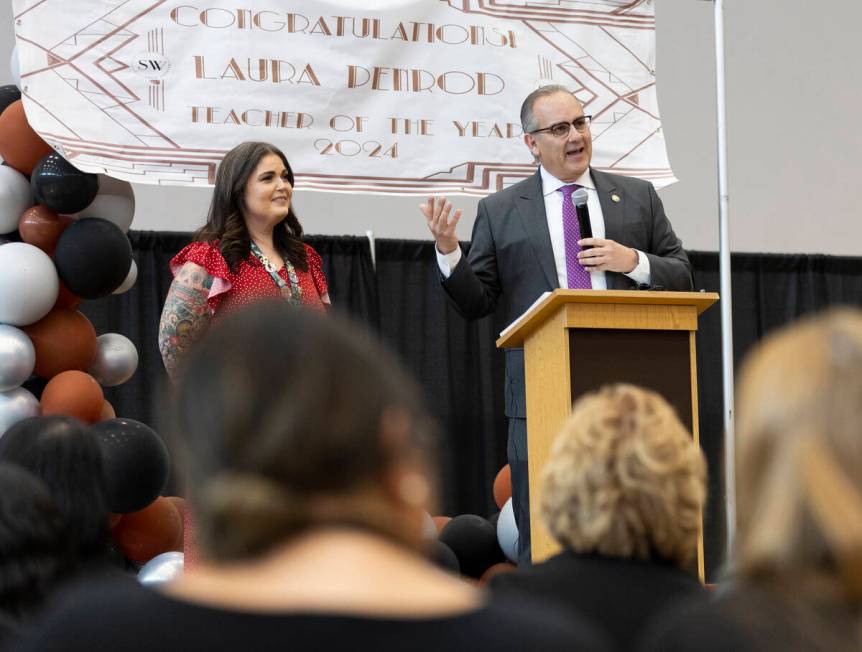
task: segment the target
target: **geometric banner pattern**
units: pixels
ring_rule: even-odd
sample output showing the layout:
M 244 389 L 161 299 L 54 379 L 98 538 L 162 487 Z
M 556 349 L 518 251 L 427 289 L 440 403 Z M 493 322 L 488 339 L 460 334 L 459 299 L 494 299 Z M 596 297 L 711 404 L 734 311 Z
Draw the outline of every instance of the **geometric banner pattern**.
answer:
M 539 85 L 558 82 L 572 89 L 593 119 L 594 167 L 648 179 L 659 187 L 674 182 L 661 129 L 655 85 L 655 18 L 652 0 L 408 0 L 370 5 L 344 0 L 284 2 L 261 0 L 240 3 L 149 0 L 14 0 L 13 9 L 25 108 L 32 128 L 78 168 L 140 183 L 208 186 L 224 153 L 243 140 L 267 140 L 284 149 L 295 171 L 297 187 L 314 190 L 407 194 L 454 193 L 485 195 L 531 174 L 535 168 L 523 140 L 518 115 L 522 98 Z

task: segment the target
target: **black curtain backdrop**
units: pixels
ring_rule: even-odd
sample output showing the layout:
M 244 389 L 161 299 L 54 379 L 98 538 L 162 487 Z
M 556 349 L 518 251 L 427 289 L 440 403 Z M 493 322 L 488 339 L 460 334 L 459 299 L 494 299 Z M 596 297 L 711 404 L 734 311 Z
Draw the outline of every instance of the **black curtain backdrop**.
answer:
M 376 272 L 365 237 L 308 237 L 308 241 L 322 256 L 335 309 L 366 325 L 401 356 L 425 389 L 427 402 L 441 424 L 441 514 L 477 513 L 487 515 L 494 511 L 492 481 L 505 460 L 506 423 L 503 414 L 503 360 L 493 343 L 503 325 L 490 318 L 468 324 L 449 305 L 439 284 L 432 242 L 377 239 L 375 248 Z M 734 359 L 739 362 L 747 350 L 768 332 L 803 315 L 837 304 L 862 304 L 862 259 L 811 255 L 733 254 Z M 119 416 L 137 419 L 157 427 L 159 395 L 166 378 L 157 346 L 157 331 L 161 308 L 172 278 L 167 263 L 190 239 L 189 233 L 129 232 L 139 271 L 137 283 L 128 293 L 82 304 L 81 310 L 91 319 L 98 333 L 119 332 L 137 344 L 140 360 L 138 371 L 128 383 L 105 391 Z M 709 503 L 704 517 L 707 577 L 713 579 L 724 555 L 723 448 L 720 313 L 717 304 L 701 317 L 697 348 L 701 443 L 709 462 Z M 719 291 L 718 254 L 706 252 L 689 252 L 695 275 L 695 289 Z

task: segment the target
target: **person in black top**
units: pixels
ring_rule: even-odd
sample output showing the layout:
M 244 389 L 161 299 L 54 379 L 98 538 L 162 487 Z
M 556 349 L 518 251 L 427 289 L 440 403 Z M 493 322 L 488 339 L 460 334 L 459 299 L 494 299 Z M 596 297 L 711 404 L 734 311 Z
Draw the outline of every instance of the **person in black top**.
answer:
M 35 616 L 54 591 L 75 572 L 77 562 L 69 542 L 69 534 L 62 516 L 44 483 L 23 468 L 7 462 L 0 462 L 0 650 L 5 650 L 22 625 Z
M 180 579 L 159 589 L 90 587 L 44 621 L 19 648 L 26 651 L 155 650 L 380 650 L 561 651 L 603 649 L 600 639 L 582 619 L 522 605 L 489 602 L 477 588 L 433 566 L 421 556 L 423 517 L 433 495 L 431 425 L 414 385 L 390 355 L 368 337 L 333 318 L 265 303 L 234 313 L 215 325 L 178 370 L 171 411 L 177 459 L 184 469 L 201 552 L 201 563 Z
M 13 463 L 29 471 L 44 482 L 65 523 L 67 542 L 71 552 L 81 563 L 95 565 L 107 562 L 110 537 L 107 495 L 103 461 L 97 441 L 90 435 L 87 425 L 73 417 L 56 415 L 27 418 L 14 424 L 0 437 L 0 460 Z
M 495 577 L 490 585 L 496 593 L 526 600 L 539 598 L 569 608 L 573 613 L 585 615 L 611 638 L 619 650 L 631 650 L 652 617 L 679 599 L 702 596 L 701 585 L 692 573 L 684 569 L 695 552 L 705 488 L 705 462 L 702 452 L 664 399 L 656 393 L 630 385 L 611 385 L 579 399 L 553 446 L 543 476 L 540 513 L 547 528 L 563 546 L 562 552 L 535 566 Z
M 738 527 L 730 569 L 715 600 L 708 605 L 679 607 L 654 624 L 642 643 L 644 651 L 701 650 L 778 651 L 820 651 L 839 652 L 862 649 L 862 408 L 862 310 L 843 308 L 805 319 L 765 338 L 744 362 L 738 386 L 736 436 L 737 519 Z

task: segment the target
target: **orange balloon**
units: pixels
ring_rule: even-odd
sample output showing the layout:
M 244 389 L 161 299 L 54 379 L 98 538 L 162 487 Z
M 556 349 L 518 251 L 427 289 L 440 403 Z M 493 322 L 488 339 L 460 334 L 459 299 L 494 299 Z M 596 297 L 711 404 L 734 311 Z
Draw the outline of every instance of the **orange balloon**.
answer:
M 18 230 L 23 241 L 38 247 L 50 256 L 53 256 L 56 245 L 60 236 L 73 220 L 70 216 L 59 215 L 45 206 L 36 205 L 23 212 L 18 222 Z
M 115 418 L 116 414 L 115 410 L 109 401 L 104 400 L 100 413 L 98 421 L 104 421 Z
M 39 321 L 23 328 L 33 343 L 36 355 L 35 373 L 45 379 L 49 379 L 62 372 L 75 369 L 83 371 L 89 368 L 97 354 L 97 342 L 95 329 L 87 317 L 78 311 L 68 308 L 56 307 Z
M 517 570 L 517 567 L 513 564 L 509 562 L 501 562 L 492 565 L 485 571 L 479 579 L 479 583 L 482 585 L 486 585 L 495 576 Z
M 59 290 L 58 297 L 54 305 L 54 308 L 60 307 L 67 308 L 74 308 L 78 306 L 82 300 L 81 298 L 73 294 L 64 284 L 61 279 L 59 282 Z
M 184 537 L 185 523 L 186 501 L 183 497 L 171 496 L 166 498 L 172 502 L 177 509 L 182 519 L 180 532 L 177 540 L 171 550 L 173 550 L 182 552 L 184 548 Z
M 54 151 L 30 126 L 27 120 L 22 100 L 17 100 L 8 106 L 0 115 L 0 155 L 7 164 L 18 171 L 29 176 L 38 161 L 48 154 Z
M 507 463 L 498 473 L 494 481 L 493 488 L 493 493 L 495 502 L 498 508 L 502 509 L 506 502 L 512 495 L 511 474 L 510 467 Z
M 437 516 L 432 519 L 437 529 L 438 535 L 448 522 L 452 520 L 451 517 L 445 516 Z
M 181 516 L 185 514 L 187 503 L 185 498 L 177 496 L 170 496 L 166 498 L 171 501 L 175 506 L 178 510 Z
M 124 556 L 130 560 L 143 563 L 162 553 L 173 550 L 176 542 L 182 538 L 182 518 L 173 502 L 167 498 L 160 496 L 150 505 L 139 511 L 125 514 L 120 522 L 113 530 L 113 536 Z
M 94 423 L 99 419 L 104 401 L 104 395 L 101 387 L 93 377 L 81 371 L 75 370 L 61 372 L 53 377 L 46 385 L 43 391 L 41 399 L 42 413 L 46 415 L 62 415 L 73 416 L 87 423 Z
M 108 518 L 109 516 L 109 528 L 112 529 L 119 523 L 123 516 L 123 514 L 113 513 L 109 513 Z

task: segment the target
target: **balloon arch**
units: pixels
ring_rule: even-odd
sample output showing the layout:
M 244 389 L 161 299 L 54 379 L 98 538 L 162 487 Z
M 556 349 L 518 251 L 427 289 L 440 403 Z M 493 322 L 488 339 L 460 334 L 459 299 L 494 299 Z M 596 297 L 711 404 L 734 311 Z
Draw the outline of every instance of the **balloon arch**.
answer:
M 168 481 L 169 458 L 162 440 L 148 425 L 118 416 L 104 396 L 103 387 L 117 386 L 131 379 L 138 365 L 138 353 L 133 342 L 120 333 L 97 334 L 91 321 L 76 308 L 82 300 L 94 300 L 128 291 L 137 279 L 137 268 L 126 233 L 134 218 L 135 200 L 131 184 L 108 177 L 81 172 L 54 150 L 29 126 L 18 85 L 0 86 L 0 332 L 0 436 L 23 419 L 48 415 L 70 415 L 90 425 L 90 431 L 102 450 L 113 540 L 128 564 L 146 564 L 146 578 L 158 577 L 182 567 L 182 539 L 185 510 L 182 498 L 160 496 Z

